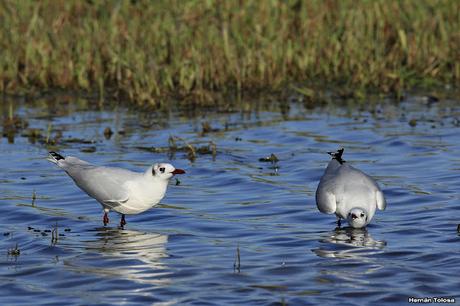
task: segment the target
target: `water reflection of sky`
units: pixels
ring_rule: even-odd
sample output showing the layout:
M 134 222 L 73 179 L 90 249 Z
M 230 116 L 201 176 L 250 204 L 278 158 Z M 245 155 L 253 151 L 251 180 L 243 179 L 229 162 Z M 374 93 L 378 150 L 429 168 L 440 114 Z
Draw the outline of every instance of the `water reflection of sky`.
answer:
M 94 259 L 94 264 L 83 268 L 84 262 L 90 262 L 79 257 L 76 263 L 71 260 L 67 260 L 66 267 L 71 270 L 84 271 L 86 273 L 92 273 L 104 276 L 118 277 L 131 280 L 143 284 L 160 285 L 169 283 L 167 267 L 162 259 L 168 256 L 166 252 L 166 244 L 168 240 L 168 236 L 154 233 L 150 233 L 131 230 L 120 230 L 117 228 L 95 228 L 95 240 L 83 241 L 82 246 L 87 254 L 97 254 L 98 258 Z
M 460 168 L 458 126 L 460 109 L 455 101 L 442 101 L 431 105 L 410 102 L 377 104 L 358 108 L 327 107 L 312 110 L 293 103 L 287 113 L 281 114 L 274 105 L 269 111 L 238 113 L 208 113 L 192 118 L 179 114 L 155 112 L 138 114 L 120 107 L 101 112 L 82 101 L 77 106 L 64 102 L 38 108 L 16 108 L 15 113 L 28 119 L 29 128 L 37 128 L 53 137 L 60 134 L 65 141 L 56 146 L 33 143 L 18 130 L 12 145 L 4 137 L 0 143 L 0 199 L 1 249 L 6 251 L 18 243 L 22 254 L 17 257 L 5 256 L 0 265 L 1 294 L 6 305 L 26 304 L 33 298 L 38 304 L 207 304 L 319 304 L 405 304 L 408 296 L 458 296 L 459 253 L 457 232 Z M 101 206 L 76 188 L 68 177 L 45 160 L 47 149 L 58 149 L 96 163 L 120 166 L 140 171 L 153 162 L 168 161 L 188 171 L 177 187 L 174 180 L 160 206 L 143 214 L 129 217 L 126 230 L 101 229 Z M 335 229 L 335 217 L 319 213 L 314 202 L 314 192 L 329 158 L 324 152 L 345 146 L 347 161 L 377 178 L 387 198 L 387 211 L 378 211 L 367 230 Z M 217 156 L 199 153 L 195 161 L 188 160 L 186 152 L 153 152 L 144 148 L 167 148 L 169 136 L 178 136 L 195 146 L 206 146 L 211 141 L 217 145 Z M 57 244 L 51 245 L 49 231 L 58 222 L 61 235 Z M 241 268 L 238 274 L 233 268 L 238 247 L 241 255 Z M 280 159 L 276 164 L 258 161 L 273 153 Z M 208 122 L 215 131 L 202 133 L 202 122 Z M 108 126 L 115 132 L 109 140 L 104 137 L 104 130 Z M 94 153 L 81 152 L 88 147 L 95 147 Z M 418 122 L 414 128 L 407 123 L 412 118 Z M 32 206 L 32 196 L 35 191 L 36 199 Z

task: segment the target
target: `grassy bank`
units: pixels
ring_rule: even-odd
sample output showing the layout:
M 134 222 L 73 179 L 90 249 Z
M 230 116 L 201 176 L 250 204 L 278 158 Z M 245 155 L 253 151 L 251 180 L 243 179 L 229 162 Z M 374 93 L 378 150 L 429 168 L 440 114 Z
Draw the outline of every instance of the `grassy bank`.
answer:
M 197 102 L 204 105 L 214 103 L 215 93 L 244 92 L 251 90 L 276 90 L 295 83 L 299 91 L 307 95 L 311 94 L 313 89 L 329 87 L 354 93 L 375 90 L 382 92 L 397 92 L 405 88 L 443 84 L 460 85 L 460 1 L 431 1 L 427 0 L 409 1 L 348 1 L 240 1 L 226 0 L 181 1 L 0 1 L 0 91 L 10 93 L 58 88 L 94 92 L 100 95 L 114 94 L 138 104 L 162 104 L 174 97 L 181 103 Z

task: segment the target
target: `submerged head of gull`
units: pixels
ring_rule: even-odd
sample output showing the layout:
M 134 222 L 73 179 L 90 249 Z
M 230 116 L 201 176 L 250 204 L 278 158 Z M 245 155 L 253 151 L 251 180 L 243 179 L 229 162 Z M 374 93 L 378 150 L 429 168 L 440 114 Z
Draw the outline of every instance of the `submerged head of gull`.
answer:
M 336 215 L 340 227 L 340 220 L 345 218 L 351 227 L 356 228 L 360 228 L 364 227 L 370 223 L 375 213 L 376 209 L 384 210 L 386 207 L 386 202 L 383 193 L 377 184 L 371 177 L 359 170 L 349 165 L 342 157 L 344 149 L 341 149 L 336 152 L 329 152 L 332 158 L 327 167 L 324 174 L 321 178 L 316 193 L 316 201 L 318 209 L 323 213 Z

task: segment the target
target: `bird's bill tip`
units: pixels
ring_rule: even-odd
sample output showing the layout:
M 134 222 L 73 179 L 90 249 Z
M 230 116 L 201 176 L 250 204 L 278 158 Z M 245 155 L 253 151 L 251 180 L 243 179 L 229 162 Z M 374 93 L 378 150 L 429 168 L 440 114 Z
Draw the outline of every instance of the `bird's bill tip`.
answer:
M 176 169 L 170 173 L 174 174 L 172 175 L 181 174 L 185 174 L 186 172 L 184 170 L 180 169 Z

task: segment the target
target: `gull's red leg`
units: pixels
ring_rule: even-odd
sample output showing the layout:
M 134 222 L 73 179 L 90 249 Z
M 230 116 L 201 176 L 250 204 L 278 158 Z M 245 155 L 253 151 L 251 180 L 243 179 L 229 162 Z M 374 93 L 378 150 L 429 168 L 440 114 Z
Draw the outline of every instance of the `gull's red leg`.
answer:
M 109 222 L 108 214 L 109 213 L 105 212 L 103 218 L 103 222 L 105 227 Z
M 125 215 L 123 214 L 122 213 L 120 223 L 120 227 L 123 228 L 124 226 L 125 224 L 126 226 Z

